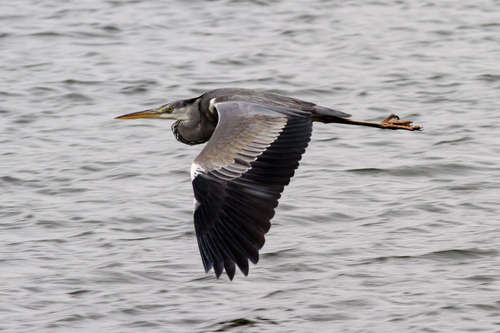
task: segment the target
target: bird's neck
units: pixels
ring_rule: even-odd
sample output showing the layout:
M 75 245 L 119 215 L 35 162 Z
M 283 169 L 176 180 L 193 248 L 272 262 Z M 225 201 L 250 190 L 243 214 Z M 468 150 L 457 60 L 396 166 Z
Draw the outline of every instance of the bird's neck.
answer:
M 188 120 L 183 120 L 175 122 L 172 126 L 172 130 L 177 140 L 184 143 L 192 145 L 204 143 L 209 140 L 215 128 L 216 124 L 212 119 L 209 119 L 202 114 L 199 109 L 199 103 L 197 100 L 192 106 L 188 112 L 189 118 Z

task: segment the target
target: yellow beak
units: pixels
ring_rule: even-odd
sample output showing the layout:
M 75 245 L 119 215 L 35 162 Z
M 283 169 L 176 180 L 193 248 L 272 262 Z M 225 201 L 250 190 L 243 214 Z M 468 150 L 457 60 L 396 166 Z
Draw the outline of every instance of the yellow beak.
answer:
M 116 117 L 115 119 L 129 119 L 150 118 L 164 118 L 165 114 L 161 108 L 159 109 L 151 109 L 127 114 Z

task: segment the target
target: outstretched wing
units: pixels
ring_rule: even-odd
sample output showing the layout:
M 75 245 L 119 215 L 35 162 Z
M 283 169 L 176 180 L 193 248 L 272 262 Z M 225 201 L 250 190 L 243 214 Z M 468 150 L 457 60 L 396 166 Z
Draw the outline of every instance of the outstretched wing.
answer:
M 272 107 L 246 102 L 224 102 L 212 104 L 218 115 L 218 124 L 210 140 L 192 164 L 191 175 L 195 199 L 194 221 L 198 244 L 204 267 L 207 272 L 213 267 L 218 278 L 224 269 L 231 280 L 235 275 L 235 263 L 244 274 L 248 274 L 248 259 L 255 264 L 259 258 L 259 252 L 265 241 L 264 236 L 270 228 L 270 223 L 282 191 L 289 182 L 310 139 L 312 127 L 309 113 L 278 107 Z

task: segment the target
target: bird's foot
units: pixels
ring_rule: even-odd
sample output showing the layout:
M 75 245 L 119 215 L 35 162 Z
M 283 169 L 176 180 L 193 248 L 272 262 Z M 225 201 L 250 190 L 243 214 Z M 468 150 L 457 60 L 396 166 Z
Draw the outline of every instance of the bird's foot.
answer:
M 420 130 L 422 129 L 421 126 L 416 125 L 412 125 L 412 121 L 400 120 L 399 116 L 395 115 L 396 114 L 392 114 L 380 123 L 382 128 L 392 129 L 396 130 L 397 129 L 402 129 L 411 131 Z

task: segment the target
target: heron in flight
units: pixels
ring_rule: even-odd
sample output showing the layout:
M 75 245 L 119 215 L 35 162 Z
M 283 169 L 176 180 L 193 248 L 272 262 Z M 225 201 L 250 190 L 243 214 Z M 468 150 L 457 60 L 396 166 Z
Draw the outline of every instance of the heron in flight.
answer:
M 175 101 L 156 108 L 120 116 L 116 119 L 126 119 L 149 118 L 178 120 L 171 126 L 177 141 L 191 145 L 208 142 L 191 165 L 191 177 L 194 194 L 194 223 L 198 245 L 205 271 L 213 268 L 217 279 L 225 269 L 229 278 L 233 280 L 236 264 L 244 275 L 248 275 L 249 259 L 254 265 L 259 261 L 259 251 L 265 243 L 264 235 L 270 230 L 270 223 L 284 187 L 288 185 L 310 140 L 313 122 L 334 123 L 375 127 L 384 129 L 419 130 L 420 126 L 413 126 L 411 121 L 403 121 L 393 114 L 381 122 L 356 121 L 351 119 L 349 114 L 301 100 L 269 92 L 234 88 L 223 88 L 206 92 L 199 97 Z

